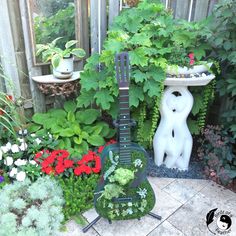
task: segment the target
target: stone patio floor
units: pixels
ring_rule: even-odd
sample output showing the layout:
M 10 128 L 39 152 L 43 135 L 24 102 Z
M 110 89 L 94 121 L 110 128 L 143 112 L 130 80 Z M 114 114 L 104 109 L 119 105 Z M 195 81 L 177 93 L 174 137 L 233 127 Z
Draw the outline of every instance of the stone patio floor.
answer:
M 236 193 L 233 192 L 209 180 L 189 179 L 175 179 L 165 178 L 149 177 L 149 180 L 155 192 L 156 198 L 156 204 L 152 212 L 162 216 L 162 220 L 160 221 L 150 216 L 145 216 L 140 220 L 114 221 L 110 225 L 106 219 L 101 219 L 86 233 L 82 232 L 82 226 L 77 224 L 72 220 L 66 223 L 67 231 L 58 233 L 57 236 L 141 236 L 155 236 L 159 235 L 164 236 L 207 236 L 214 235 L 206 228 L 206 216 L 209 211 L 215 208 L 225 211 L 230 211 L 233 216 L 232 221 L 231 232 L 224 235 L 232 236 L 236 236 Z M 89 222 L 96 218 L 97 214 L 93 208 L 82 215 Z

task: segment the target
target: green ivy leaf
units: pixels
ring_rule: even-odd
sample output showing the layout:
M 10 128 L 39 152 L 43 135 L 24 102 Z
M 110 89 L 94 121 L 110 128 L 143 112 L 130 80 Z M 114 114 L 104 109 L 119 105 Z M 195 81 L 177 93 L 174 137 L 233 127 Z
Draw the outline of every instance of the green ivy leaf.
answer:
M 89 139 L 87 139 L 88 143 L 89 143 L 94 146 L 100 146 L 105 144 L 105 142 L 103 138 L 99 135 L 93 135 L 87 138 Z
M 144 101 L 144 97 L 143 90 L 141 87 L 132 85 L 130 87 L 129 94 L 129 98 L 130 106 L 138 107 L 139 103 L 139 101 Z
M 104 44 L 105 51 L 106 50 L 108 50 L 113 53 L 113 57 L 114 57 L 114 53 L 117 53 L 121 51 L 125 48 L 125 43 L 121 41 L 119 41 L 116 39 L 109 39 L 111 40 L 106 40 Z
M 95 95 L 96 103 L 99 107 L 100 105 L 103 110 L 108 110 L 111 106 L 111 102 L 114 102 L 114 100 L 112 96 L 111 96 L 109 91 L 107 90 L 101 89 L 103 90 L 98 91 Z
M 142 67 L 147 66 L 148 62 L 148 57 L 146 57 L 146 54 L 143 48 L 137 48 L 134 50 L 129 52 L 130 60 L 131 65 L 136 65 L 140 66 L 141 65 Z
M 139 70 L 134 70 L 132 73 L 133 76 L 136 83 L 140 83 L 139 82 L 143 83 L 147 78 L 147 77 L 146 73 L 142 72 Z
M 77 99 L 76 98 L 77 104 L 77 105 L 79 108 L 84 107 L 86 108 L 87 107 L 92 103 L 93 103 L 94 99 L 94 96 L 96 92 L 93 90 L 89 90 L 91 91 L 81 91 L 81 93 Z
M 150 40 L 150 36 L 145 33 L 137 33 L 130 39 L 129 43 L 136 45 L 145 46 L 150 47 L 152 44 Z
M 85 71 L 80 74 L 81 76 L 81 81 L 80 79 L 81 87 L 81 88 L 87 91 L 91 90 L 92 89 L 96 90 L 98 87 L 98 79 L 99 73 L 95 71 Z
M 145 81 L 143 89 L 145 93 L 146 91 L 150 97 L 157 96 L 160 92 L 161 91 L 160 87 L 160 83 L 152 79 L 147 79 L 149 80 Z

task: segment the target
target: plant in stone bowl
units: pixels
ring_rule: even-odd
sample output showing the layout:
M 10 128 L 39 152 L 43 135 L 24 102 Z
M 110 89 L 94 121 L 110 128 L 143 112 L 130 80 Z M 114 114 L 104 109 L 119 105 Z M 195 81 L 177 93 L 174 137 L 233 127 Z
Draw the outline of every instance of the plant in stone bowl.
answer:
M 62 190 L 57 183 L 57 182 L 49 177 L 43 177 L 32 183 L 28 179 L 23 182 L 16 182 L 10 185 L 5 185 L 0 192 L 0 235 L 4 236 L 23 235 L 27 236 L 46 235 L 55 235 L 56 231 L 59 230 L 60 225 L 63 220 L 62 207 L 64 202 Z
M 75 48 L 75 46 L 78 41 L 74 40 L 71 40 L 66 43 L 64 49 L 62 49 L 56 46 L 58 40 L 59 40 L 63 37 L 58 37 L 50 43 L 46 44 L 37 44 L 37 49 L 36 56 L 42 56 L 42 60 L 43 62 L 47 62 L 51 61 L 54 76 L 58 78 L 68 78 L 72 76 L 73 70 L 73 56 L 82 59 L 86 54 L 84 50 L 80 48 Z

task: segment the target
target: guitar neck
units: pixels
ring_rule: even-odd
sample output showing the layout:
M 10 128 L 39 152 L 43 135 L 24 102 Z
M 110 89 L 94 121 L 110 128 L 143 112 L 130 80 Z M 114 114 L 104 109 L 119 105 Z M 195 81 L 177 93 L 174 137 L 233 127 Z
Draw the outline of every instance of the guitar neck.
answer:
M 131 153 L 130 148 L 131 144 L 130 125 L 130 118 L 129 99 L 129 89 L 127 88 L 120 88 L 119 93 L 120 91 L 119 102 L 120 113 L 119 116 L 119 133 L 120 159 L 120 163 L 123 164 L 131 164 Z

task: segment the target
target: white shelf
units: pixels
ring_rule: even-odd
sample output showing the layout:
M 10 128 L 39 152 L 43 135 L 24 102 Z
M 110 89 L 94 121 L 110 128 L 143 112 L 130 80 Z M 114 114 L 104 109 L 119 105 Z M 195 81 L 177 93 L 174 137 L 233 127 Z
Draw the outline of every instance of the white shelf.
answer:
M 186 78 L 166 78 L 165 82 L 164 80 L 164 85 L 171 86 L 204 86 L 208 84 L 209 82 L 215 78 L 215 75 L 211 74 L 210 75 L 202 77 Z
M 73 73 L 73 74 L 71 78 L 67 79 L 63 79 L 55 78 L 51 73 L 50 75 L 36 76 L 32 77 L 33 80 L 38 83 L 65 83 L 74 81 L 79 79 L 80 77 L 80 73 L 83 71 L 76 71 L 74 72 Z

